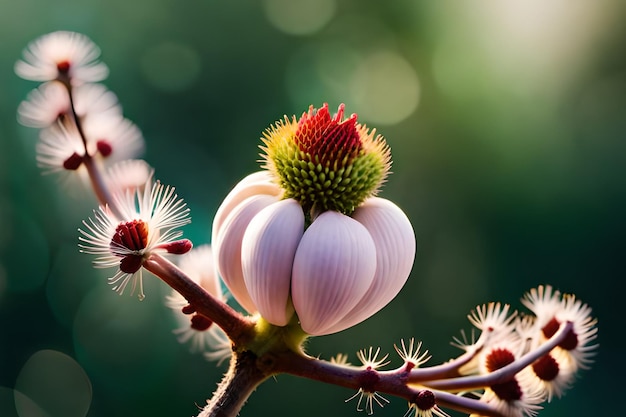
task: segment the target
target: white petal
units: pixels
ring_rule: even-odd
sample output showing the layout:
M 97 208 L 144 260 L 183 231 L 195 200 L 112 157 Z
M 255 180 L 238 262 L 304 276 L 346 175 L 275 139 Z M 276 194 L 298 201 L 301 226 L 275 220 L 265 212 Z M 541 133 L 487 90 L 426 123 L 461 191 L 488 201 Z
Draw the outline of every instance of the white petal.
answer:
M 390 201 L 382 198 L 373 197 L 367 200 L 353 212 L 352 218 L 364 225 L 372 237 L 376 246 L 376 272 L 373 282 L 365 295 L 359 302 L 348 314 L 332 327 L 332 331 L 340 331 L 357 324 L 370 317 L 389 303 L 401 290 L 409 276 L 415 258 L 416 246 L 413 228 L 408 218 L 400 208 Z
M 295 255 L 292 279 L 292 300 L 304 331 L 313 335 L 329 334 L 331 327 L 349 312 L 361 299 L 371 285 L 376 269 L 376 253 L 374 241 L 365 227 L 348 216 L 332 211 L 328 211 L 319 215 L 305 232 Z
M 282 327 L 288 323 L 294 311 L 290 298 L 291 277 L 295 253 L 304 231 L 304 213 L 299 203 L 291 198 L 274 203 L 262 210 L 253 218 L 245 232 L 242 245 L 242 262 L 244 278 L 248 292 L 261 315 L 270 323 Z
M 52 125 L 60 115 L 69 113 L 70 107 L 70 99 L 66 88 L 60 82 L 49 82 L 42 85 L 28 94 L 27 100 L 22 102 L 18 108 L 18 119 L 21 124 L 31 127 L 42 128 Z
M 242 179 L 227 195 L 214 216 L 212 232 L 212 242 L 214 242 L 226 218 L 233 209 L 245 199 L 254 195 L 263 194 L 274 196 L 278 196 L 282 190 L 273 182 L 270 172 L 266 170 L 262 170 L 251 174 Z
M 257 311 L 256 306 L 248 294 L 243 277 L 241 254 L 242 241 L 246 228 L 253 217 L 264 208 L 276 201 L 276 197 L 265 195 L 255 195 L 243 201 L 230 212 L 212 246 L 216 262 L 217 271 L 232 294 L 239 304 L 249 312 L 253 313 Z

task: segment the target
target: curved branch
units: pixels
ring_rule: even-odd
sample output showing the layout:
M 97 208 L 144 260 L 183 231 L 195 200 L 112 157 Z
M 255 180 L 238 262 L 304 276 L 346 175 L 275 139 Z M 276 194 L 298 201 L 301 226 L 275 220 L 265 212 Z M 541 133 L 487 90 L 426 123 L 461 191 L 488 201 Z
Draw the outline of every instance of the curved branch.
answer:
M 149 259 L 144 262 L 143 267 L 161 279 L 185 298 L 194 308 L 196 312 L 210 319 L 222 329 L 235 344 L 248 340 L 254 335 L 254 328 L 255 322 L 250 318 L 244 316 L 223 302 L 214 297 L 191 279 L 173 263 L 158 254 L 152 254 Z
M 485 387 L 507 381 L 520 371 L 551 351 L 555 347 L 560 344 L 573 328 L 573 322 L 564 322 L 560 327 L 558 331 L 546 342 L 508 365 L 488 374 L 482 375 L 476 375 L 431 381 L 421 381 L 426 386 L 432 388 L 450 391 L 462 391 Z

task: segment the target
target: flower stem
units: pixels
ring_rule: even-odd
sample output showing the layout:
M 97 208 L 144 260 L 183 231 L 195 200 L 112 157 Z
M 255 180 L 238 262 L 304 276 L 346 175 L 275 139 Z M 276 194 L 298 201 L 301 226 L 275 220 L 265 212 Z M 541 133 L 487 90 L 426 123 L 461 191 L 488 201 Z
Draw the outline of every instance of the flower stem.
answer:
M 228 371 L 204 409 L 200 413 L 197 417 L 233 417 L 237 416 L 242 407 L 256 387 L 269 376 L 257 367 L 257 356 L 253 353 L 249 351 L 236 353 L 231 357 L 230 367 Z
M 153 254 L 143 263 L 143 267 L 157 276 L 178 292 L 193 306 L 197 313 L 204 315 L 220 327 L 229 337 L 234 344 L 244 343 L 254 337 L 254 329 L 255 323 L 253 319 L 244 316 L 213 296 L 192 280 L 173 263 L 158 254 Z
M 449 391 L 462 391 L 485 387 L 506 381 L 512 377 L 523 369 L 551 351 L 555 347 L 564 341 L 563 340 L 573 328 L 573 322 L 566 322 L 561 325 L 559 330 L 548 340 L 537 348 L 529 352 L 508 365 L 486 375 L 476 375 L 431 381 L 422 381 L 422 384 L 430 388 L 442 389 Z

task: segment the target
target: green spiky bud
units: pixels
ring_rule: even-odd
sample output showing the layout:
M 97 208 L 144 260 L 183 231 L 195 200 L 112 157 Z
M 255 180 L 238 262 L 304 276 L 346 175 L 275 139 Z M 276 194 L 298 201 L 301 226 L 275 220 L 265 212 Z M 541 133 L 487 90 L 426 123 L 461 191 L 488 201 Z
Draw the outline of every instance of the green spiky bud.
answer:
M 305 210 L 319 213 L 328 210 L 333 210 L 349 215 L 367 198 L 376 195 L 388 174 L 391 163 L 390 150 L 382 136 L 358 123 L 356 114 L 352 114 L 348 119 L 344 120 L 344 104 L 340 105 L 337 112 L 333 117 L 329 114 L 328 105 L 324 104 L 319 110 L 312 107 L 299 119 L 286 117 L 265 131 L 263 139 L 264 145 L 260 147 L 264 152 L 265 168 L 272 172 L 278 185 L 284 190 L 284 197 L 296 199 Z

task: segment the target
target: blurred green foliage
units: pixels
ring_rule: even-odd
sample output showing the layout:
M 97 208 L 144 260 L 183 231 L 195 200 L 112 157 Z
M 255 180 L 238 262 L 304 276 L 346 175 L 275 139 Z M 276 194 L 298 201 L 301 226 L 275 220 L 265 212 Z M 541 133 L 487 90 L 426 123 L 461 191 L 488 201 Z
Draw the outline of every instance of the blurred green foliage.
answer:
M 100 46 L 111 73 L 105 84 L 118 95 L 126 115 L 142 129 L 147 142 L 146 158 L 163 182 L 174 185 L 191 207 L 193 222 L 184 233 L 198 245 L 209 241 L 212 216 L 232 184 L 257 168 L 259 137 L 272 122 L 327 102 L 334 108 L 340 103 L 386 137 L 394 155 L 393 172 L 382 194 L 405 209 L 415 228 L 419 251 L 411 278 L 401 294 L 378 315 L 346 332 L 310 341 L 310 352 L 326 358 L 345 351 L 354 364 L 356 350 L 374 345 L 390 353 L 401 338 L 417 337 L 433 353 L 433 361 L 443 361 L 457 353 L 448 343 L 462 328 L 469 329 L 465 316 L 475 305 L 498 299 L 520 309 L 519 298 L 534 285 L 550 284 L 591 304 L 600 324 L 598 360 L 565 398 L 548 405 L 542 416 L 596 415 L 615 413 L 613 399 L 624 368 L 619 333 L 624 327 L 618 310 L 624 290 L 626 111 L 626 4 L 618 0 L 580 2 L 506 1 L 438 2 L 330 0 L 315 2 L 279 0 L 249 1 L 97 0 L 0 0 L 0 329 L 0 416 L 15 416 L 12 391 L 24 364 L 39 349 L 59 350 L 82 365 L 94 389 L 89 417 L 193 415 L 210 394 L 223 371 L 175 342 L 173 319 L 162 303 L 167 290 L 157 279 L 147 279 L 146 300 L 118 296 L 106 286 L 106 272 L 91 269 L 89 257 L 77 253 L 77 228 L 96 203 L 81 190 L 63 190 L 56 177 L 41 176 L 34 160 L 37 131 L 17 125 L 16 108 L 36 84 L 16 78 L 12 67 L 29 41 L 56 29 L 84 32 Z M 241 415 L 356 415 L 355 403 L 343 404 L 351 391 L 283 375 L 260 386 Z M 394 398 L 377 416 L 403 416 L 407 404 Z

